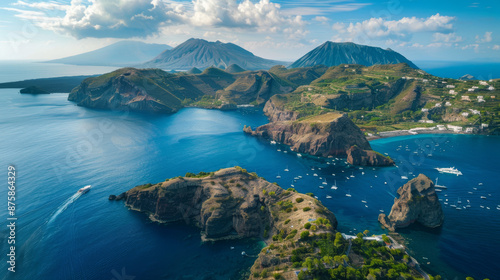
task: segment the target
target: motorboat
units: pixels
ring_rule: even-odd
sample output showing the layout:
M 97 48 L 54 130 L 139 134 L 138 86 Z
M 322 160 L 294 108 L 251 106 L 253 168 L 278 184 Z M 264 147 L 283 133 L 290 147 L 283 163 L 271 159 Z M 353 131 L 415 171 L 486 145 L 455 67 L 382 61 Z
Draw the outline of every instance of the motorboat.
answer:
M 86 193 L 91 189 L 91 185 L 88 185 L 84 187 L 79 189 L 78 192 L 78 193 L 82 193 L 82 194 Z

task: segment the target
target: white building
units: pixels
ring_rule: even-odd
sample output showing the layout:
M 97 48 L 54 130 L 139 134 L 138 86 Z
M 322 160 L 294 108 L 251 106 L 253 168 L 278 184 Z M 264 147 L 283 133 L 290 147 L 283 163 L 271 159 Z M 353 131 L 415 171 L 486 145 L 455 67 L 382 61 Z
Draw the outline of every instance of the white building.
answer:
M 465 96 L 461 96 L 461 100 L 464 101 L 471 101 L 469 97 L 470 96 L 463 95 Z
M 438 130 L 442 131 L 447 130 L 445 126 L 443 125 L 438 125 L 436 126 Z
M 469 115 L 469 113 L 465 112 L 464 112 L 460 114 L 463 116 L 466 117 L 470 116 Z
M 474 133 L 474 128 L 472 127 L 467 127 L 465 131 L 465 133 Z
M 454 91 L 456 90 L 451 90 L 450 89 L 449 94 L 455 95 L 458 93 Z
M 480 87 L 476 86 L 473 86 L 472 89 L 478 89 Z
M 428 81 L 428 79 L 423 79 L 422 81 L 425 83 L 429 82 Z
M 445 104 L 445 106 L 450 107 L 448 106 L 452 106 L 452 105 L 448 100 Z
M 469 112 L 470 110 L 472 114 L 476 115 L 480 115 L 480 111 L 478 110 L 473 109 L 469 109 Z
M 446 85 L 446 88 L 455 88 L 455 85 Z
M 481 128 L 487 128 L 489 125 L 485 123 L 482 123 L 481 126 Z
M 468 92 L 473 92 L 476 90 L 474 88 L 470 88 L 469 87 Z
M 422 108 L 421 111 L 423 112 L 427 112 L 430 110 L 426 108 Z
M 433 106 L 436 108 L 442 107 L 442 104 L 441 103 L 437 103 Z
M 484 86 L 488 86 L 488 83 L 485 81 L 479 81 L 479 84 Z
M 455 132 L 460 132 L 464 129 L 462 127 L 458 126 L 451 125 L 447 125 L 447 127 L 449 130 L 453 130 Z
M 492 91 L 496 89 L 492 86 L 490 86 L 489 85 L 488 90 Z

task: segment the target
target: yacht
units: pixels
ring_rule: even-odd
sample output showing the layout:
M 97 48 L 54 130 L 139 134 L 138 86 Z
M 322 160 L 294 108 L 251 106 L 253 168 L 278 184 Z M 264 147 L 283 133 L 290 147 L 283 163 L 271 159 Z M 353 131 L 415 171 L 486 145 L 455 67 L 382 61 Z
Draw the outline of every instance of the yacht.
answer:
M 326 196 L 327 199 L 331 199 L 333 197 L 329 195 Z
M 484 196 L 480 196 L 481 199 L 486 199 L 486 197 Z
M 276 141 L 273 140 L 271 141 L 270 142 L 271 145 L 276 145 Z
M 297 152 L 297 157 L 302 157 L 302 154 L 298 153 Z
M 447 173 L 457 175 L 457 176 L 462 175 L 462 172 L 461 172 L 454 167 L 450 167 L 448 168 L 434 168 L 437 170 L 441 173 Z
M 281 177 L 278 172 L 278 175 L 275 177 L 278 179 L 282 178 Z
M 315 173 L 314 172 L 313 176 L 316 177 L 319 175 Z
M 447 189 L 447 187 L 443 185 L 438 185 L 438 178 L 436 178 L 436 182 L 434 186 L 435 186 L 435 188 L 443 189 Z
M 287 165 L 287 168 L 284 169 L 285 172 L 288 172 L 289 170 Z
M 78 190 L 78 193 L 82 193 L 82 194 L 86 193 L 91 189 L 91 185 L 88 185 Z
M 323 185 L 327 185 L 326 177 L 324 182 L 322 182 Z
M 361 200 L 362 203 L 366 204 L 368 202 L 365 200 Z
M 338 189 L 338 188 L 336 184 L 336 180 L 335 179 L 335 184 L 330 188 L 336 190 Z
M 408 180 L 408 177 L 406 176 L 401 176 L 401 179 L 404 180 Z
M 346 196 L 348 197 L 351 197 L 350 190 L 347 194 L 346 192 Z
M 319 187 L 320 189 L 324 189 L 324 186 L 320 185 Z

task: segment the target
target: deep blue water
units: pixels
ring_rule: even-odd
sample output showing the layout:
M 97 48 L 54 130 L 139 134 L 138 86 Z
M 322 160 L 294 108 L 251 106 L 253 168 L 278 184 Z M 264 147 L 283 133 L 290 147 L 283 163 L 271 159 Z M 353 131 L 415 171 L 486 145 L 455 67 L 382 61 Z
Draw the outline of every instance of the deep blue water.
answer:
M 389 213 L 397 188 L 405 182 L 400 176 L 412 177 L 423 173 L 449 187 L 438 196 L 456 204 L 459 197 L 465 207 L 470 200 L 471 208 L 460 210 L 445 206 L 445 222 L 442 229 L 431 231 L 415 227 L 401 232 L 410 243 L 408 248 L 430 273 L 442 273 L 448 279 L 465 279 L 464 275 L 493 279 L 500 274 L 495 262 L 500 258 L 500 211 L 496 209 L 500 202 L 500 188 L 497 179 L 500 154 L 498 137 L 451 135 L 425 135 L 384 139 L 371 142 L 373 149 L 388 154 L 398 162 L 398 167 L 362 169 L 346 166 L 343 160 L 321 160 L 305 156 L 301 158 L 279 146 L 274 146 L 241 133 L 243 125 L 259 126 L 268 121 L 259 110 L 243 110 L 228 112 L 199 109 L 184 109 L 173 115 L 151 115 L 93 110 L 76 106 L 66 100 L 67 94 L 39 95 L 19 95 L 16 90 L 0 89 L 0 156 L 4 172 L 0 172 L 0 180 L 7 181 L 7 165 L 14 164 L 17 170 L 17 271 L 14 275 L 1 272 L 3 279 L 115 279 L 124 273 L 140 279 L 235 279 L 241 269 L 251 265 L 255 258 L 241 258 L 241 250 L 254 256 L 262 247 L 258 241 L 228 241 L 201 245 L 198 230 L 182 225 L 163 226 L 151 223 L 140 213 L 127 210 L 121 202 L 107 201 L 108 194 L 118 194 L 140 184 L 157 182 L 189 172 L 212 171 L 225 167 L 239 165 L 287 188 L 292 184 L 301 192 L 313 192 L 338 218 L 340 231 L 356 233 L 368 229 L 373 233 L 383 233 L 376 219 L 381 210 Z M 433 168 L 454 166 L 463 172 L 463 176 L 440 174 Z M 0 254 L 7 254 L 7 230 L 3 225 L 0 231 Z M 75 196 L 76 190 L 90 183 L 94 189 L 80 197 Z M 7 188 L 0 188 L 0 209 L 6 209 Z M 0 210 L 0 222 L 5 223 L 8 211 Z M 8 265 L 2 260 L 0 271 L 6 271 Z M 300 175 L 304 178 L 293 183 L 293 178 Z M 318 188 L 326 180 L 328 184 L 325 189 Z M 329 189 L 336 182 L 338 190 Z
M 415 63 L 418 67 L 431 74 L 436 76 L 450 78 L 458 79 L 464 75 L 469 74 L 473 76 L 479 80 L 484 80 L 495 79 L 500 78 L 500 62 L 463 62 L 441 61 L 415 61 Z

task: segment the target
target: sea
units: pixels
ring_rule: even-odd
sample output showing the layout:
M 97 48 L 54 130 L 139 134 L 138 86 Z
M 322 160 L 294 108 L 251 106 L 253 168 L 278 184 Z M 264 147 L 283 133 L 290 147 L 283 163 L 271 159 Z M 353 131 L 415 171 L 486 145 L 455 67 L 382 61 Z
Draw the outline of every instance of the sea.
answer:
M 1 279 L 228 279 L 239 279 L 247 273 L 264 244 L 256 239 L 223 241 L 202 244 L 199 229 L 181 224 L 163 225 L 150 222 L 144 214 L 128 210 L 121 201 L 108 201 L 108 195 L 121 193 L 137 185 L 157 182 L 189 172 L 212 171 L 231 166 L 240 166 L 286 188 L 295 187 L 300 193 L 312 192 L 335 214 L 339 222 L 338 230 L 353 234 L 367 230 L 374 234 L 387 233 L 377 222 L 379 213 L 389 213 L 398 188 L 408 180 L 422 173 L 447 188 L 437 194 L 443 205 L 445 221 L 442 227 L 434 230 L 413 226 L 400 231 L 407 243 L 408 250 L 429 274 L 442 274 L 443 279 L 463 279 L 467 276 L 495 279 L 500 272 L 497 262 L 500 258 L 500 187 L 499 181 L 500 137 L 468 135 L 419 135 L 388 138 L 371 141 L 373 149 L 391 156 L 397 163 L 396 167 L 366 168 L 348 166 L 342 158 L 323 159 L 304 155 L 300 157 L 285 146 L 277 145 L 246 135 L 242 131 L 244 125 L 255 127 L 269 122 L 260 109 L 248 108 L 226 112 L 187 107 L 172 115 L 157 115 L 99 110 L 80 107 L 67 100 L 67 93 L 44 95 L 20 95 L 18 89 L 0 89 L 0 178 L 5 184 L 0 190 L 0 231 Z M 5 81 L 57 76 L 59 72 L 76 75 L 104 73 L 113 69 L 45 64 L 30 74 L 32 62 L 16 66 L 20 73 L 17 77 L 8 68 L 0 67 L 0 80 Z M 10 215 L 7 209 L 9 165 L 15 168 L 15 272 L 8 271 L 7 254 L 11 253 L 8 236 L 13 234 L 8 227 Z M 462 172 L 461 176 L 438 173 L 436 167 L 455 167 Z M 88 193 L 81 195 L 76 191 L 86 185 L 93 185 Z

